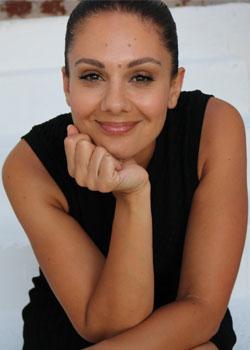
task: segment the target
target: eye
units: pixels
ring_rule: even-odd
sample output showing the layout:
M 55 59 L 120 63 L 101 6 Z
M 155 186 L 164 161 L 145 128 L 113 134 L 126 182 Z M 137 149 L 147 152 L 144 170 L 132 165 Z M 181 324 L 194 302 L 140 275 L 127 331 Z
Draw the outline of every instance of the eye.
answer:
M 138 74 L 132 77 L 134 78 L 131 79 L 136 79 L 135 82 L 141 84 L 148 84 L 153 81 L 154 81 L 153 77 L 151 76 L 146 75 L 142 74 Z M 98 78 L 102 78 L 99 74 L 95 72 L 92 72 L 84 75 L 80 75 L 79 79 L 91 82 L 95 82 L 101 79 Z
M 94 72 L 84 75 L 82 75 L 78 78 L 81 80 L 92 81 L 96 81 L 99 79 L 97 78 L 101 76 L 100 75 Z
M 147 84 L 153 81 L 154 81 L 153 77 L 141 74 L 139 74 L 133 77 L 134 78 L 138 79 L 135 81 L 138 83 L 140 83 Z

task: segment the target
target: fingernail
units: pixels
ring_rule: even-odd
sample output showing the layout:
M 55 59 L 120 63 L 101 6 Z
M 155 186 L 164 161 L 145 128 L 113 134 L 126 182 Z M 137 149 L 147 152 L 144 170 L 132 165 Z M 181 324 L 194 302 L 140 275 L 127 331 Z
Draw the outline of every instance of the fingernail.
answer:
M 71 129 L 72 124 L 69 124 L 67 127 L 67 133 L 69 134 L 71 132 L 72 128 Z

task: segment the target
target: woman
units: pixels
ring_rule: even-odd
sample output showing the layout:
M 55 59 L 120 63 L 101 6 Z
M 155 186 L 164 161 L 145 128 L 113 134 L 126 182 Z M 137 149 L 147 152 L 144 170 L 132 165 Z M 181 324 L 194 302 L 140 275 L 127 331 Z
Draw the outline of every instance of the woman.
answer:
M 239 266 L 245 239 L 247 220 L 246 146 L 244 123 L 238 112 L 228 103 L 199 91 L 181 92 L 185 69 L 178 67 L 178 49 L 175 23 L 165 3 L 160 1 L 90 1 L 80 1 L 70 16 L 67 27 L 65 51 L 65 65 L 62 69 L 64 91 L 71 113 L 61 115 L 36 126 L 19 142 L 6 159 L 3 170 L 4 186 L 14 210 L 29 238 L 41 268 L 40 276 L 33 279 L 34 287 L 30 292 L 30 303 L 23 309 L 24 329 L 24 349 L 78 349 L 90 347 L 96 349 L 165 349 L 177 350 L 192 349 L 232 349 L 236 339 L 228 304 Z

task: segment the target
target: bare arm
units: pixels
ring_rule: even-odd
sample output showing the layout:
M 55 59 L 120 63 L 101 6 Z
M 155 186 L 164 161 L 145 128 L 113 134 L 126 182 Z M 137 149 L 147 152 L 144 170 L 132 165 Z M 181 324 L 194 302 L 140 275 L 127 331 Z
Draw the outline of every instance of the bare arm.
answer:
M 186 350 L 208 342 L 217 331 L 225 313 L 240 264 L 246 234 L 248 206 L 246 168 L 246 140 L 244 126 L 241 118 L 237 111 L 226 103 L 212 100 L 206 114 L 207 133 L 204 143 L 209 154 L 203 176 L 194 194 L 187 230 L 179 289 L 176 301 L 160 308 L 138 325 L 121 334 L 97 344 L 92 348 L 98 350 L 115 349 L 124 350 L 128 349 L 149 350 Z
M 97 336 L 96 340 L 108 338 L 139 323 L 149 315 L 153 311 L 154 295 L 154 281 L 153 264 L 152 241 L 152 221 L 150 203 L 150 189 L 148 185 L 144 191 L 130 197 L 117 199 L 111 239 L 108 256 L 96 288 L 89 302 L 87 317 L 87 322 L 89 322 L 93 331 L 93 337 Z
M 79 133 L 78 129 L 71 124 L 67 129 L 68 135 L 64 141 L 69 174 L 74 178 L 79 185 L 95 191 L 106 192 L 112 191 L 116 198 L 116 206 L 108 255 L 101 274 L 87 307 L 86 322 L 87 332 L 94 342 L 113 336 L 137 324 L 147 317 L 153 311 L 154 293 L 154 285 L 152 239 L 152 219 L 150 201 L 150 184 L 147 172 L 133 160 L 126 160 L 122 164 L 109 154 L 105 148 L 95 145 L 88 135 Z
M 149 317 L 138 325 L 122 333 L 88 348 L 86 349 L 105 350 L 126 350 L 130 349 L 143 350 L 189 350 L 208 341 L 216 331 L 213 321 L 210 321 L 212 316 L 209 306 L 194 298 L 183 299 L 163 306 L 154 311 Z
M 52 290 L 78 333 L 89 340 L 85 325 L 86 312 L 88 300 L 92 294 L 105 263 L 105 258 L 76 220 L 67 214 L 69 208 L 64 195 L 26 142 L 22 140 L 11 152 L 4 163 L 3 172 L 3 183 L 12 206 L 30 241 L 39 264 Z
M 73 218 L 67 214 L 68 204 L 63 194 L 37 158 L 26 142 L 21 141 L 11 153 L 5 163 L 3 170 L 3 178 L 6 191 L 17 216 L 24 228 L 30 240 L 39 263 L 52 289 L 78 333 L 88 340 L 94 342 L 101 337 L 111 336 L 135 325 L 151 313 L 153 305 L 153 276 L 151 235 L 150 188 L 148 187 L 134 197 L 120 198 L 117 202 L 110 248 L 107 261 L 87 234 Z

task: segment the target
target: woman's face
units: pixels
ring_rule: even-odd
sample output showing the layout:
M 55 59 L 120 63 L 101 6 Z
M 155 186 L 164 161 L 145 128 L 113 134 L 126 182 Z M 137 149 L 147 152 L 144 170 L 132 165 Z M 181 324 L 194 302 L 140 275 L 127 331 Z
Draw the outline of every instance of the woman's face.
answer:
M 161 42 L 159 35 L 150 21 L 146 22 L 134 15 L 115 12 L 115 13 L 108 12 L 92 16 L 77 28 L 73 43 L 68 55 L 69 67 L 69 78 L 63 70 L 64 89 L 68 105 L 70 106 L 74 123 L 81 133 L 87 133 L 96 145 L 105 147 L 109 153 L 118 159 L 126 159 L 133 158 L 141 165 L 146 167 L 153 153 L 156 138 L 159 134 L 165 122 L 167 109 L 175 107 L 181 88 L 184 73 L 184 69 L 180 69 L 176 78 L 171 80 L 171 56 Z

